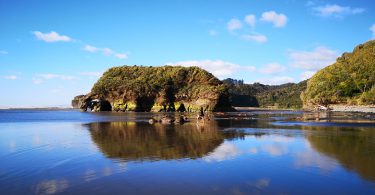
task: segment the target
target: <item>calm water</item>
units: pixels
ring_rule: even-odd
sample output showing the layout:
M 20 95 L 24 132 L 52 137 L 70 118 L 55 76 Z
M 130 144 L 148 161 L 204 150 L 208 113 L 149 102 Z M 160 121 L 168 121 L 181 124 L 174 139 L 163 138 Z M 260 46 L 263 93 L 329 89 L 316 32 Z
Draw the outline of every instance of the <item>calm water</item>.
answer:
M 191 122 L 180 125 L 147 124 L 148 119 L 155 114 L 149 113 L 83 113 L 75 111 L 46 111 L 14 110 L 0 112 L 0 194 L 187 194 L 375 194 L 375 123 L 373 115 L 340 113 L 326 114 L 322 113 L 318 114 L 297 112 L 261 111 L 248 112 L 246 117 L 240 118 L 237 113 L 216 116 L 214 120 L 204 123 Z M 311 122 L 293 120 L 298 117 L 304 117 Z

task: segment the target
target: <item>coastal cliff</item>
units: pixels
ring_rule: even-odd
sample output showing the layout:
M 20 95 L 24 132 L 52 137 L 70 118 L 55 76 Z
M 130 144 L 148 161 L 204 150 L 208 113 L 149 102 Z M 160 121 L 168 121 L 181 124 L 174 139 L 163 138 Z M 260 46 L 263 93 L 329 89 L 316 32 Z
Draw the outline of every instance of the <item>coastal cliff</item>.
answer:
M 157 67 L 145 66 L 121 66 L 111 68 L 105 72 L 99 80 L 94 85 L 90 93 L 83 95 L 76 96 L 72 101 L 72 106 L 85 111 L 89 109 L 92 111 L 185 111 L 199 111 L 201 108 L 207 111 L 229 111 L 233 110 L 229 102 L 229 96 L 227 87 L 218 79 L 208 72 L 198 67 L 166 66 Z

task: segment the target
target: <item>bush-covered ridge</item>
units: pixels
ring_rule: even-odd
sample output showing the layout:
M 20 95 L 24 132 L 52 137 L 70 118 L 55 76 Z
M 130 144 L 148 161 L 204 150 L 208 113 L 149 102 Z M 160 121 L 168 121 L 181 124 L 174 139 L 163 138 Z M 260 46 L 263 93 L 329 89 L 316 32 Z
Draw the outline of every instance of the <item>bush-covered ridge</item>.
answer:
M 307 106 L 317 104 L 321 104 L 325 105 L 332 104 L 351 104 L 366 105 L 375 104 L 375 40 L 373 40 L 356 46 L 352 53 L 345 53 L 335 61 L 337 62 L 317 72 L 307 83 L 307 88 L 301 96 L 305 105 Z
M 222 81 L 228 86 L 230 95 L 230 100 L 232 105 L 238 107 L 262 107 L 285 108 L 291 108 L 295 109 L 302 108 L 302 102 L 300 98 L 301 92 L 305 90 L 307 81 L 303 81 L 297 84 L 293 83 L 289 83 L 280 85 L 266 85 L 258 83 L 250 84 L 246 84 L 242 81 L 228 78 Z
M 109 102 L 113 110 L 126 110 L 147 111 L 165 109 L 169 109 L 173 112 L 182 102 L 187 109 L 196 110 L 202 107 L 208 110 L 227 110 L 231 108 L 228 99 L 228 94 L 226 86 L 219 80 L 210 73 L 198 67 L 166 66 L 157 67 L 147 66 L 122 66 L 111 68 L 105 72 L 101 78 L 95 83 L 90 93 L 84 97 L 89 101 L 93 99 L 98 99 Z

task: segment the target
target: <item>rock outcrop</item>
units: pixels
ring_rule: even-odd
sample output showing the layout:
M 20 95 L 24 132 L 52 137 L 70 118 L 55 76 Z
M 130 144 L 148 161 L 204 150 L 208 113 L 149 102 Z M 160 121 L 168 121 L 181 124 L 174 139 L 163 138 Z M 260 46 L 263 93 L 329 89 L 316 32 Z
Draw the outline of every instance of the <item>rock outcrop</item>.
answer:
M 175 111 L 183 112 L 188 111 L 198 111 L 202 108 L 206 111 L 230 111 L 234 110 L 229 103 L 229 96 L 227 87 L 218 79 L 208 72 L 200 68 L 196 67 L 166 66 L 159 67 L 133 66 L 122 66 L 120 67 L 114 67 L 105 72 L 101 78 L 96 82 L 89 94 L 76 96 L 72 101 L 72 107 L 80 109 L 84 111 L 88 110 L 95 111 Z

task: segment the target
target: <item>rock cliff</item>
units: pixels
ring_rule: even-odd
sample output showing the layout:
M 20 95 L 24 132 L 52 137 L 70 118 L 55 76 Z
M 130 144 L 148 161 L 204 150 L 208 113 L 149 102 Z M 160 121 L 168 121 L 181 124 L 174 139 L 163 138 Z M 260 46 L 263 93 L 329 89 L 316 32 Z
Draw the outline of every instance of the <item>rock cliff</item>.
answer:
M 210 111 L 229 111 L 233 110 L 229 102 L 228 89 L 224 84 L 210 73 L 200 68 L 196 67 L 166 66 L 157 67 L 145 66 L 121 66 L 111 68 L 105 72 L 99 80 L 94 85 L 89 94 L 76 96 L 72 101 L 72 107 L 80 109 L 84 111 L 88 110 L 95 111 L 198 111 L 201 107 L 205 110 Z

